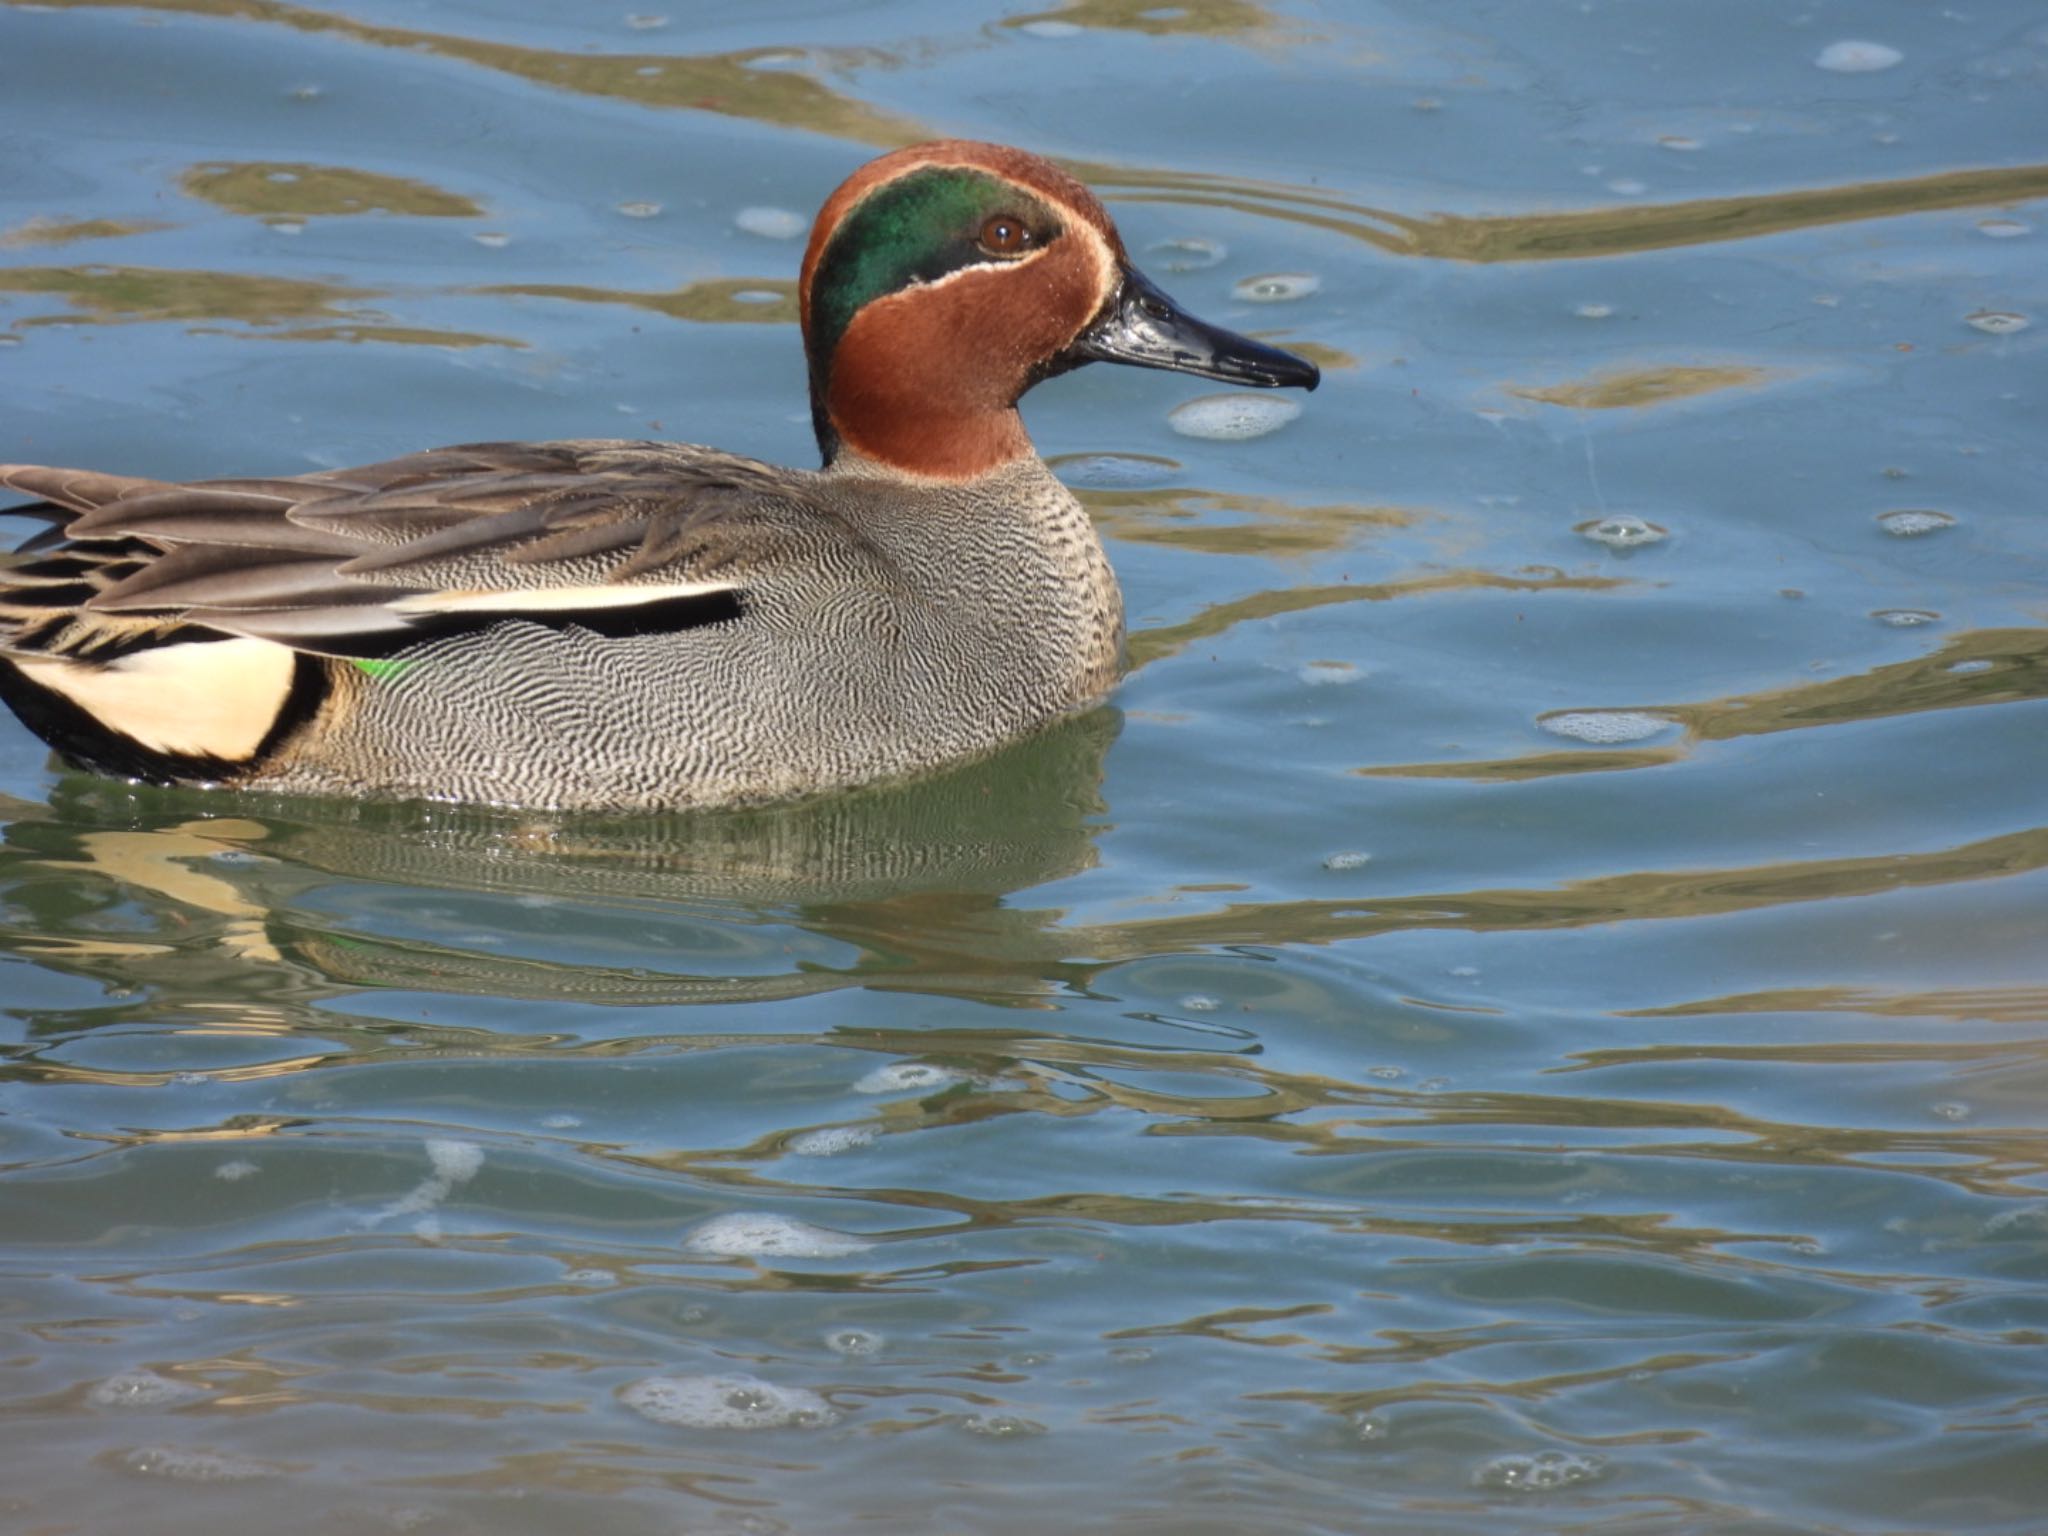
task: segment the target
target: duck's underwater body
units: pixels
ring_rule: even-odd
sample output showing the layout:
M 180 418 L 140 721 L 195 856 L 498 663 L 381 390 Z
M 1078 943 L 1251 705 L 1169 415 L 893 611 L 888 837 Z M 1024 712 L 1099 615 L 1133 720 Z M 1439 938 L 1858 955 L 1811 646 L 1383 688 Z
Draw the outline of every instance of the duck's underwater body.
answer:
M 0 572 L 0 697 L 75 765 L 151 782 L 597 809 L 709 806 L 766 801 L 915 772 L 986 751 L 1101 697 L 1116 680 L 1122 633 L 1121 594 L 1085 511 L 1036 456 L 1015 405 L 1033 383 L 1091 360 L 1119 361 L 1260 386 L 1316 385 L 1312 364 L 1188 317 L 1131 267 L 1108 215 L 1088 190 L 1040 158 L 997 146 L 950 140 L 891 153 L 862 168 L 825 202 L 806 249 L 799 295 L 823 470 L 790 470 L 696 446 L 615 440 L 472 445 L 304 477 L 168 483 L 79 470 L 0 465 L 0 483 L 43 500 L 23 510 L 53 523 Z

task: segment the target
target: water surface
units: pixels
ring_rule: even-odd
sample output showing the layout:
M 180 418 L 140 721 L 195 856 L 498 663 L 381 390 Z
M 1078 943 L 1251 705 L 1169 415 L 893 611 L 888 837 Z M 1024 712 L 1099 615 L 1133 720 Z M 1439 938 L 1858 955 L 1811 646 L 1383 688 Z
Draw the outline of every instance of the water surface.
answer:
M 941 132 L 1013 141 L 1062 158 L 1104 193 L 1139 259 L 1196 312 L 1316 356 L 1327 383 L 1267 435 L 1220 440 L 1175 430 L 1201 381 L 1097 367 L 1034 393 L 1026 417 L 1097 515 L 1130 600 L 1132 674 L 1112 704 L 1000 758 L 927 783 L 746 816 L 605 821 L 153 791 L 61 772 L 12 719 L 0 723 L 0 1387 L 9 1528 L 633 1533 L 881 1530 L 2033 1532 L 2048 1501 L 2048 819 L 2048 435 L 2048 28 L 2035 4 L 1362 4 L 762 5 L 626 13 L 532 0 L 313 6 L 243 0 L 45 1 L 0 12 L 0 457 L 174 476 L 299 472 L 475 438 L 663 434 L 808 463 L 791 230 L 874 149 Z

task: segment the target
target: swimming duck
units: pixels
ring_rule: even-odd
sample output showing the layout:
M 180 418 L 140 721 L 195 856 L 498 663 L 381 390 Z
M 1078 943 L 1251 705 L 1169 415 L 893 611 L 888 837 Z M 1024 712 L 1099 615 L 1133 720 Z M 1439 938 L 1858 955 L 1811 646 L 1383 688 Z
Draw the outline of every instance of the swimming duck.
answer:
M 1109 215 L 1089 189 L 1039 156 L 957 139 L 890 152 L 859 169 L 826 200 L 807 242 L 798 288 L 821 470 L 786 469 L 696 445 L 605 440 L 470 444 L 309 476 L 170 483 L 85 470 L 0 465 L 0 483 L 42 501 L 18 510 L 51 522 L 0 569 L 0 697 L 74 765 L 149 782 L 227 784 L 277 791 L 615 810 L 759 803 L 909 774 L 985 752 L 1101 698 L 1118 678 L 1122 633 L 1121 593 L 1085 510 L 1037 456 L 1016 407 L 1034 383 L 1092 361 L 1129 363 L 1248 385 L 1316 387 L 1312 363 L 1191 317 L 1133 267 Z

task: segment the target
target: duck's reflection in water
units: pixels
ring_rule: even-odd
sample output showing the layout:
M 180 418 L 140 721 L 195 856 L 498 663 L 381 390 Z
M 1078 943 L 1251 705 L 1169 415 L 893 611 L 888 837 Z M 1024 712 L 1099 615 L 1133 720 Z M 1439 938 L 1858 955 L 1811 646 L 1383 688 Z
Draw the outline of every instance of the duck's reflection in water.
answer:
M 15 802 L 0 857 L 0 896 L 12 910 L 12 946 L 51 966 L 94 978 L 152 1013 L 239 1004 L 302 1008 L 349 990 L 391 988 L 621 1005 L 763 1000 L 881 979 L 902 987 L 1040 988 L 1058 912 L 1007 904 L 1014 894 L 1088 869 L 1102 817 L 1103 760 L 1121 717 L 1106 707 L 1083 714 L 1002 753 L 934 778 L 747 812 L 603 819 L 414 804 L 375 805 L 132 787 L 78 775 L 61 779 L 48 805 Z M 664 937 L 675 966 L 649 969 L 650 939 Z M 93 1009 L 107 1022 L 125 1009 Z

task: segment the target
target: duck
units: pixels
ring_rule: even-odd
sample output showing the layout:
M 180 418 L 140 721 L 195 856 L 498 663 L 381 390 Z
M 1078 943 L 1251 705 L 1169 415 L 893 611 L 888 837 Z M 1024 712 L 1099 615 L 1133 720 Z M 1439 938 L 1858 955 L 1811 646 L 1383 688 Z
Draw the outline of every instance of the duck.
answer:
M 0 698 L 71 767 L 147 783 L 572 811 L 690 810 L 777 802 L 913 776 L 990 753 L 1102 700 L 1121 674 L 1123 607 L 1118 583 L 1085 508 L 1035 452 L 1017 403 L 1037 383 L 1095 361 L 1133 365 L 1259 388 L 1317 386 L 1312 361 L 1195 318 L 1134 266 L 1107 210 L 1085 185 L 1044 158 L 1009 146 L 953 139 L 898 148 L 861 166 L 826 199 L 807 239 L 797 287 L 819 469 L 788 468 L 686 442 L 587 439 L 460 444 L 349 469 L 176 483 L 91 470 L 0 464 L 0 484 L 35 500 L 10 509 L 45 523 L 0 569 Z

